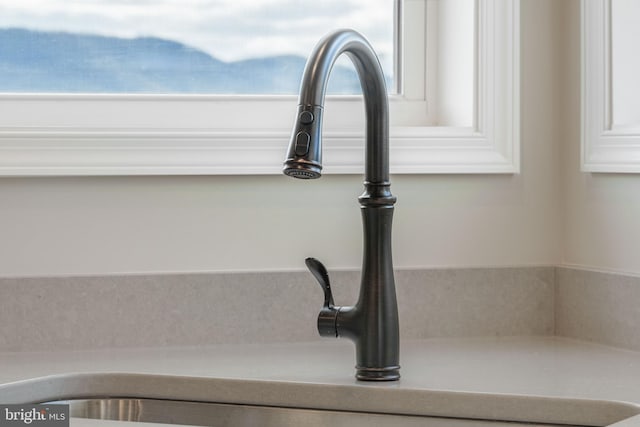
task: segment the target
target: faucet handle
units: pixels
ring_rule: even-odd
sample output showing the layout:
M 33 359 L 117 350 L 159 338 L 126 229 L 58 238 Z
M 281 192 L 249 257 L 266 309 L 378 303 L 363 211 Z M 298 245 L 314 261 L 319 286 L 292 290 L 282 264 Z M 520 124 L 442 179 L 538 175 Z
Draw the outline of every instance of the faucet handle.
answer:
M 308 268 L 312 274 L 316 279 L 320 285 L 323 290 L 324 294 L 324 308 L 328 308 L 330 309 L 334 307 L 334 302 L 330 286 L 330 282 L 328 273 L 324 265 L 318 260 L 311 257 L 305 258 L 305 263 Z
M 318 330 L 321 336 L 334 337 L 338 337 L 337 321 L 337 317 L 341 307 L 335 307 L 329 280 L 328 272 L 322 263 L 316 259 L 310 257 L 305 259 L 305 263 L 312 274 L 319 283 L 324 293 L 324 302 L 323 307 L 320 311 L 318 318 L 317 325 Z

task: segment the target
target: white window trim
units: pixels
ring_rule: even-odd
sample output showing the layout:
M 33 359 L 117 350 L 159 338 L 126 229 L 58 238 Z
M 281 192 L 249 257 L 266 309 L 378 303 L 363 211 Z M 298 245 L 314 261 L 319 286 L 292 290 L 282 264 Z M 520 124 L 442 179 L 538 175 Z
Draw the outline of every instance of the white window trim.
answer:
M 98 175 L 190 175 L 205 174 L 246 175 L 279 174 L 296 108 L 296 97 L 253 97 L 138 95 L 24 95 L 0 95 L 0 176 Z M 404 75 L 404 84 L 412 85 L 409 97 L 391 96 L 391 172 L 412 174 L 425 173 L 518 173 L 520 136 L 519 115 L 519 0 L 476 0 L 476 90 L 474 126 L 467 128 L 430 127 L 426 98 L 414 94 L 424 94 L 427 80 Z M 325 128 L 325 173 L 362 173 L 364 114 L 359 111 L 361 100 L 357 97 L 333 97 L 327 101 Z M 436 0 L 405 0 L 405 9 L 418 7 L 405 16 L 404 25 L 411 25 L 420 9 L 424 20 L 428 2 Z M 246 101 L 259 106 L 264 102 L 267 118 L 245 112 Z M 270 126 L 268 118 L 272 114 L 290 117 L 285 126 Z M 225 129 L 204 125 L 224 116 Z M 426 52 L 426 36 L 410 40 Z M 32 116 L 41 119 L 35 124 L 31 123 Z
M 586 172 L 625 173 L 640 173 L 640 125 L 631 127 L 617 127 L 613 125 L 612 115 L 611 30 L 611 0 L 583 0 L 581 5 L 582 35 L 582 65 L 581 146 L 582 170 Z

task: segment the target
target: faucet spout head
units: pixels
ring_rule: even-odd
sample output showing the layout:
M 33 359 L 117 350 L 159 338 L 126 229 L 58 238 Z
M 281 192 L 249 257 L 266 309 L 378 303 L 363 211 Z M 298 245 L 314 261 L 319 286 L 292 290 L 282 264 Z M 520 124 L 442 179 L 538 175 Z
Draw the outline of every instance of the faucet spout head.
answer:
M 308 179 L 314 179 L 321 177 L 322 163 L 322 145 L 321 140 L 322 110 L 322 106 L 304 105 L 300 105 L 292 134 L 283 169 L 284 174 L 295 178 Z

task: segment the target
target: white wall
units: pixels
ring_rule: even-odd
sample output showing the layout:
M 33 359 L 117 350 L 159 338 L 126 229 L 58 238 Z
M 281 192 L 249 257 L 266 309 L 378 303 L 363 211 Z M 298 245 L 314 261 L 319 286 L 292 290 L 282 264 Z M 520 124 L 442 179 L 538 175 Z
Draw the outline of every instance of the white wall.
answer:
M 297 181 L 281 176 L 255 177 L 217 177 L 136 177 L 0 179 L 0 276 L 91 274 L 170 271 L 290 269 L 302 269 L 304 256 L 315 255 L 331 268 L 361 266 L 361 223 L 356 199 L 362 189 L 360 176 L 328 176 L 316 182 Z M 562 259 L 562 221 L 559 143 L 561 124 L 559 105 L 559 58 L 562 53 L 556 40 L 562 32 L 557 0 L 524 0 L 522 6 L 523 25 L 522 128 L 522 174 L 514 176 L 392 176 L 392 192 L 398 196 L 394 226 L 394 258 L 396 267 L 557 265 Z
M 564 106 L 565 116 L 563 130 L 564 179 L 565 185 L 564 221 L 565 237 L 564 264 L 576 266 L 640 274 L 640 174 L 593 174 L 580 172 L 580 58 L 579 54 L 580 42 L 580 9 L 578 0 L 565 1 L 563 12 L 567 33 L 563 69 Z

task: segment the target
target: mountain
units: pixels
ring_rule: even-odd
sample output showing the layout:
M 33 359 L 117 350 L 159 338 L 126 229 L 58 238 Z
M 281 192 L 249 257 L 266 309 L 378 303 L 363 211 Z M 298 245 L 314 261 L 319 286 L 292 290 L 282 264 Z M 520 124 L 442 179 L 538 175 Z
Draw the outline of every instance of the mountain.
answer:
M 251 59 L 234 62 L 224 62 L 202 51 L 174 41 L 150 37 L 144 37 L 131 39 L 59 32 L 44 32 L 21 29 L 0 29 L 0 92 L 135 93 L 296 94 L 298 90 L 306 59 L 298 56 L 277 56 Z M 328 86 L 331 93 L 360 93 L 360 87 L 353 68 L 335 66 Z

